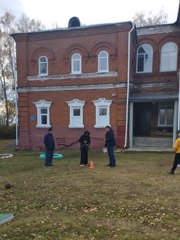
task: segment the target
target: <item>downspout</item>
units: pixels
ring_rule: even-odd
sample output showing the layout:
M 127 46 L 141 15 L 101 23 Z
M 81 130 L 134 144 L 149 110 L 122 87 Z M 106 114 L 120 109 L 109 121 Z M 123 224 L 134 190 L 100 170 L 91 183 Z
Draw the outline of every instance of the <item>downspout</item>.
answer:
M 127 77 L 127 89 L 126 104 L 126 121 L 125 132 L 125 136 L 124 149 L 127 145 L 128 129 L 128 123 L 129 117 L 128 119 L 129 111 L 129 90 L 130 74 L 130 63 L 131 57 L 130 53 L 131 47 L 131 33 L 134 29 L 134 23 L 133 25 L 129 32 L 128 33 L 128 62 Z
M 18 111 L 17 96 L 17 74 L 15 61 L 15 57 L 13 57 L 12 60 L 13 71 L 14 79 L 14 84 L 15 100 L 15 108 L 16 114 L 15 118 L 16 130 L 16 146 L 18 146 Z

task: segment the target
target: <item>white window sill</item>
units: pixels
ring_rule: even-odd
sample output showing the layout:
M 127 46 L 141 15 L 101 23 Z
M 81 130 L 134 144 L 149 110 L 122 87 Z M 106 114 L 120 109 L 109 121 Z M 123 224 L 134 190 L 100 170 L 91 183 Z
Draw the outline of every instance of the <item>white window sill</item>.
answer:
M 109 125 L 107 124 L 105 125 L 94 125 L 94 128 L 105 128 L 105 126 Z
M 69 125 L 69 128 L 84 128 L 84 125 L 78 125 L 80 126 L 73 125 Z
M 36 128 L 47 128 L 51 127 L 51 125 L 36 125 Z

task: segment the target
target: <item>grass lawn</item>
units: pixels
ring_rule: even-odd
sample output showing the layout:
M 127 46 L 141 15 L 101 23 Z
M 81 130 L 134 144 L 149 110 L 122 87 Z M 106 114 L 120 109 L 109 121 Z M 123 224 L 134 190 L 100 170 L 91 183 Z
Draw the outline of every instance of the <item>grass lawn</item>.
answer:
M 14 219 L 10 222 L 0 225 L 0 239 L 3 240 L 76 240 L 143 240 L 147 239 L 160 240 L 178 240 L 180 236 L 180 168 L 177 169 L 175 175 L 167 175 L 173 161 L 174 153 L 132 153 L 128 152 L 116 153 L 117 167 L 113 168 L 106 167 L 107 162 L 107 155 L 100 151 L 89 151 L 89 158 L 94 161 L 95 168 L 79 167 L 79 151 L 75 150 L 70 151 L 58 151 L 64 154 L 64 159 L 54 159 L 54 167 L 44 168 L 43 160 L 38 157 L 41 152 L 25 151 L 9 151 L 14 154 L 14 158 L 4 159 L 0 159 L 0 213 L 10 213 L 14 214 Z M 13 184 L 12 188 L 8 189 L 4 187 L 7 182 Z M 1 152 L 8 152 L 1 149 Z

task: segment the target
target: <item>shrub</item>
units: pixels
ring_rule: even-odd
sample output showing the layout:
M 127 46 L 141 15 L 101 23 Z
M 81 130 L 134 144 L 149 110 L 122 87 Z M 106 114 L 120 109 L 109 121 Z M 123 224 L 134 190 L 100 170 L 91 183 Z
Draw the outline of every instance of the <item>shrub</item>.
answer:
M 0 139 L 15 139 L 16 135 L 16 127 L 17 126 L 13 125 L 8 127 L 2 126 L 0 126 Z

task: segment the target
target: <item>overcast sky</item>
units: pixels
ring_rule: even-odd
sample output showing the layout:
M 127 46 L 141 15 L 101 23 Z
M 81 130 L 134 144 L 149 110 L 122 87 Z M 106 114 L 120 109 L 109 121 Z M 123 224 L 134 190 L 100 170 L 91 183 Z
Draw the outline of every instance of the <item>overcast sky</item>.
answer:
M 146 13 L 147 16 L 150 11 L 154 15 L 160 12 L 162 8 L 168 15 L 168 23 L 172 23 L 176 21 L 177 17 L 178 10 L 179 4 L 179 0 L 89 0 L 91 1 L 85 0 L 0 0 L 0 16 L 2 16 L 6 10 L 9 10 L 18 17 L 23 13 L 30 17 L 40 21 L 47 27 L 53 26 L 51 25 L 57 23 L 59 27 L 68 27 L 68 22 L 71 17 L 76 16 L 80 19 L 81 24 L 86 25 L 104 23 L 111 23 L 118 22 L 131 21 L 136 12 L 140 11 Z

